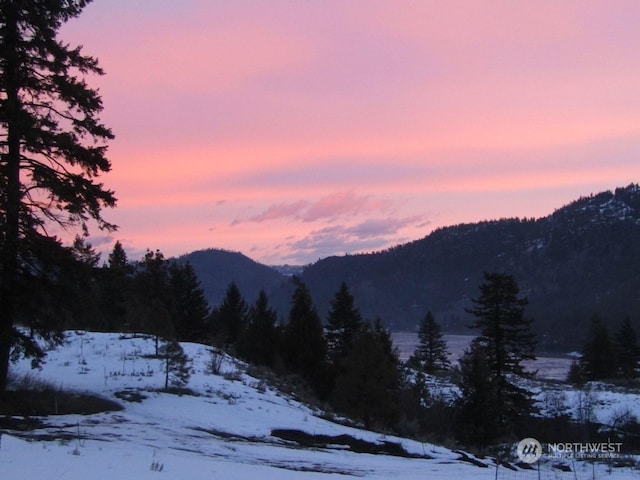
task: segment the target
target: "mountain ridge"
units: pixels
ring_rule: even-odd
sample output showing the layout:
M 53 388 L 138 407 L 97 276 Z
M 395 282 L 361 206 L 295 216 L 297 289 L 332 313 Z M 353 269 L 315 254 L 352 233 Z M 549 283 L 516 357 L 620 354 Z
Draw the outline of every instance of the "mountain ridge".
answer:
M 559 208 L 549 215 L 535 219 L 505 218 L 438 228 L 425 237 L 378 252 L 327 257 L 305 267 L 299 275 L 309 288 L 320 315 L 324 317 L 342 280 L 348 284 L 363 315 L 368 318 L 381 318 L 391 330 L 412 330 L 429 309 L 447 332 L 468 332 L 469 317 L 465 310 L 476 296 L 485 271 L 498 271 L 514 275 L 524 296 L 530 300 L 527 312 L 534 320 L 542 342 L 547 348 L 575 346 L 591 316 L 597 314 L 614 327 L 627 315 L 636 323 L 640 318 L 640 188 L 636 183 L 583 197 Z M 276 274 L 262 277 L 261 283 L 282 318 L 286 318 L 291 291 L 290 278 L 271 269 Z M 200 278 L 211 273 L 212 263 L 205 269 L 192 255 L 182 256 L 191 262 Z M 243 289 L 242 282 L 236 280 L 247 301 L 252 302 L 257 294 L 257 281 L 251 288 Z M 209 300 L 214 306 L 221 301 L 205 289 Z M 245 269 L 245 274 L 257 278 L 253 269 Z

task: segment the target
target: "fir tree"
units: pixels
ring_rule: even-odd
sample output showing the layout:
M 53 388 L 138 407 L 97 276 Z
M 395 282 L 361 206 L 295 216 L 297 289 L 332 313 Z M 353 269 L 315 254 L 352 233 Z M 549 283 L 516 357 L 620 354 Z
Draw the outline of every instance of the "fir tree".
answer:
M 460 368 L 461 378 L 460 385 L 461 395 L 456 403 L 456 419 L 458 435 L 464 444 L 477 447 L 481 450 L 488 446 L 504 432 L 504 426 L 500 423 L 499 386 L 495 373 L 488 360 L 486 348 L 473 342 L 460 361 Z
M 294 277 L 295 290 L 292 296 L 291 305 L 288 320 L 283 333 L 283 351 L 284 359 L 290 369 L 304 378 L 320 393 L 324 390 L 327 348 L 322 324 L 312 300 L 309 290 L 298 278 Z
M 127 255 L 119 239 L 114 245 L 112 250 L 108 256 L 108 267 L 111 271 L 116 272 L 121 272 L 126 274 L 131 273 L 132 269 L 129 263 Z
M 90 74 L 103 74 L 96 59 L 83 54 L 81 48 L 73 48 L 58 39 L 58 32 L 64 23 L 80 15 L 88 0 L 52 0 L 44 2 L 0 0 L 0 245 L 0 393 L 6 389 L 9 357 L 12 351 L 34 354 L 39 358 L 43 351 L 31 335 L 26 336 L 15 327 L 18 318 L 27 312 L 20 311 L 23 288 L 28 288 L 34 281 L 49 286 L 49 264 L 56 270 L 55 256 L 62 255 L 60 242 L 51 235 L 51 223 L 67 228 L 79 226 L 87 234 L 89 220 L 94 220 L 99 228 L 112 230 L 116 227 L 104 220 L 101 213 L 103 208 L 115 206 L 115 195 L 96 180 L 98 176 L 109 171 L 111 166 L 106 157 L 106 142 L 113 138 L 112 132 L 100 122 L 99 115 L 103 107 L 98 91 L 89 88 L 83 76 Z M 32 333 L 51 337 L 56 325 L 48 324 L 33 325 Z M 66 298 L 58 295 L 50 295 L 51 300 Z
M 274 309 L 269 306 L 268 298 L 265 291 L 262 288 L 255 303 L 251 308 L 249 314 L 247 327 L 244 334 L 239 341 L 238 348 L 239 354 L 248 361 L 261 365 L 272 366 L 274 365 L 279 342 L 277 324 L 277 315 Z
M 473 300 L 474 307 L 467 311 L 477 317 L 471 328 L 480 328 L 480 335 L 473 340 L 474 347 L 483 350 L 489 367 L 498 385 L 497 403 L 499 423 L 504 430 L 513 425 L 521 418 L 531 413 L 533 405 L 527 392 L 513 384 L 509 377 L 513 375 L 520 376 L 525 374 L 522 361 L 534 359 L 535 335 L 530 331 L 532 321 L 524 316 L 525 307 L 528 303 L 527 298 L 518 298 L 519 288 L 513 276 L 496 273 L 485 273 L 485 282 L 480 287 L 481 293 L 479 297 Z
M 120 241 L 116 241 L 112 250 L 108 257 L 107 265 L 102 269 L 101 276 L 102 291 L 101 294 L 101 306 L 102 330 L 113 332 L 125 328 L 127 312 L 131 306 L 133 293 L 133 285 L 132 280 L 133 272 L 133 268 Z
M 160 347 L 159 356 L 164 361 L 165 377 L 165 391 L 171 386 L 173 388 L 183 388 L 187 385 L 191 375 L 189 362 L 189 358 L 185 353 L 181 345 L 177 341 L 173 340 L 165 343 Z
M 154 335 L 156 355 L 159 355 L 159 344 L 161 339 L 171 338 L 175 336 L 175 329 L 171 319 L 172 299 L 169 283 L 169 274 L 168 263 L 163 254 L 158 249 L 154 252 L 147 250 L 135 277 L 137 301 L 137 308 L 131 311 L 135 315 L 135 320 L 144 332 Z
M 171 317 L 179 341 L 203 341 L 205 337 L 205 323 L 210 309 L 199 280 L 191 264 L 187 262 L 182 265 L 173 262 L 169 268 L 169 282 L 171 294 L 173 298 L 171 305 Z
M 353 297 L 347 285 L 343 282 L 340 287 L 331 303 L 326 329 L 326 334 L 329 357 L 334 364 L 339 363 L 339 360 L 347 354 L 352 347 L 356 335 L 362 326 L 362 318 L 360 312 L 355 306 Z
M 337 376 L 331 397 L 332 403 L 338 410 L 352 417 L 363 421 L 364 425 L 368 428 L 378 423 L 386 427 L 392 426 L 399 414 L 398 407 L 400 379 L 399 361 L 393 350 L 390 337 L 379 322 L 374 325 L 365 325 L 354 335 L 352 348 L 348 351 L 342 362 L 342 370 Z
M 609 331 L 598 315 L 593 315 L 585 339 L 580 363 L 584 372 L 586 380 L 600 380 L 614 377 L 615 372 L 615 367 L 613 349 Z
M 444 339 L 440 326 L 435 320 L 430 310 L 421 322 L 418 333 L 419 343 L 413 356 L 415 360 L 423 371 L 427 373 L 432 374 L 439 370 L 445 370 L 450 368 L 450 363 L 448 357 L 448 350 L 446 341 Z
M 246 326 L 247 319 L 249 308 L 240 291 L 236 283 L 232 281 L 229 285 L 222 303 L 211 313 L 212 325 L 215 342 L 221 344 L 225 349 L 235 348 L 238 341 Z
M 627 380 L 637 378 L 638 376 L 640 364 L 640 347 L 638 343 L 637 335 L 628 315 L 624 320 L 618 331 L 614 334 L 614 346 L 617 370 L 618 375 Z

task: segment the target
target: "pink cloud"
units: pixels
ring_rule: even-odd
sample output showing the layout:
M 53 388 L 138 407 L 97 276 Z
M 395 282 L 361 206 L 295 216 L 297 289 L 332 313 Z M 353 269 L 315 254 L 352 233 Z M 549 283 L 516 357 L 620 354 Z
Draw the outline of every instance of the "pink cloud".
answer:
M 111 0 L 91 3 L 83 14 L 63 29 L 65 41 L 85 45 L 85 53 L 97 56 L 108 75 L 88 82 L 102 89 L 105 121 L 118 136 L 109 149 L 114 171 L 102 179 L 119 197 L 118 209 L 105 213 L 132 245 L 164 249 L 168 255 L 214 246 L 255 253 L 258 258 L 275 261 L 288 255 L 301 259 L 340 252 L 386 247 L 402 238 L 416 238 L 441 225 L 513 215 L 540 216 L 578 196 L 639 180 L 640 100 L 636 78 L 640 77 L 638 11 L 636 1 L 532 2 L 396 1 L 348 2 L 211 2 L 204 0 L 177 2 Z
M 262 222 L 287 217 L 296 217 L 309 206 L 309 202 L 304 200 L 300 200 L 292 203 L 283 203 L 271 206 L 261 213 L 250 218 L 249 221 L 256 222 Z

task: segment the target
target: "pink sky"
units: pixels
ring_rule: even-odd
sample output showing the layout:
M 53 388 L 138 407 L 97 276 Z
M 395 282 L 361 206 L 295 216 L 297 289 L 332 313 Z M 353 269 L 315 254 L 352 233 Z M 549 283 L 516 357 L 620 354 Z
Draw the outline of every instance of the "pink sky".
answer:
M 95 247 L 108 249 L 119 238 L 135 261 L 149 248 L 173 256 L 209 247 L 237 250 L 263 263 L 305 264 L 330 255 L 373 251 L 421 238 L 440 226 L 514 216 L 541 217 L 581 196 L 640 181 L 640 2 L 630 1 L 333 1 L 97 0 L 63 29 L 63 38 L 99 59 L 107 75 L 88 82 L 101 90 L 105 108 L 102 118 L 117 134 L 108 151 L 114 168 L 102 181 L 117 193 L 119 207 L 104 212 L 107 219 L 121 227 L 110 239 L 95 231 L 91 240 Z

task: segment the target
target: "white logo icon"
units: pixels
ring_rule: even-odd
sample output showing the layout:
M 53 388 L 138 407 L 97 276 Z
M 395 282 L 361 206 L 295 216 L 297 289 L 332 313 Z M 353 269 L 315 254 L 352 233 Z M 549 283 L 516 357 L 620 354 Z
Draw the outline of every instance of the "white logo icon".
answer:
M 516 452 L 519 459 L 523 462 L 529 464 L 535 463 L 541 458 L 542 454 L 542 446 L 539 441 L 533 438 L 525 438 L 519 442 Z

